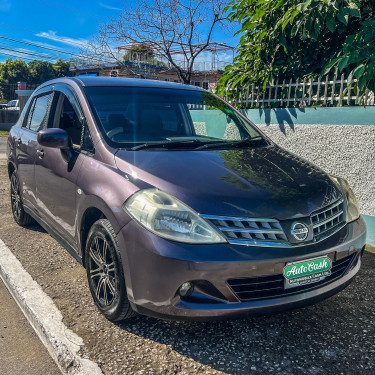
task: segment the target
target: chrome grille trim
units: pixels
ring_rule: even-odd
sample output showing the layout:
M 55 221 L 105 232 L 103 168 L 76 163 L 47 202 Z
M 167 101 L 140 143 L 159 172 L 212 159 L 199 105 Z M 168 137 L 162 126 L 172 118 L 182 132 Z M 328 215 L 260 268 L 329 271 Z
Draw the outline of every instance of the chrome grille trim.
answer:
M 344 214 L 344 199 L 342 198 L 330 206 L 329 206 L 322 209 L 311 214 L 311 220 L 313 225 L 314 237 L 315 241 L 318 241 L 328 237 L 334 234 L 346 224 Z
M 222 231 L 226 231 L 250 233 L 257 233 L 276 234 L 283 234 L 285 233 L 281 230 L 263 229 L 248 229 L 246 228 L 244 229 L 232 227 L 219 227 L 218 229 Z
M 326 224 L 331 221 L 332 221 L 337 218 L 344 213 L 342 212 L 344 211 L 340 211 L 338 214 L 331 216 L 324 220 L 317 223 L 318 224 L 313 225 L 313 228 L 318 228 L 318 227 Z
M 204 219 L 208 220 L 211 224 L 223 234 L 229 243 L 234 244 L 250 246 L 276 247 L 291 246 L 279 221 L 275 219 L 257 218 L 231 217 L 227 216 L 201 215 Z
M 298 247 L 310 245 L 322 241 L 331 236 L 340 230 L 346 225 L 345 214 L 344 199 L 342 198 L 336 202 L 312 213 L 310 217 L 313 233 L 313 241 L 297 243 L 293 243 L 289 242 L 281 224 L 277 219 L 237 217 L 210 215 L 201 214 L 200 216 L 208 221 L 213 227 L 221 232 L 230 244 L 238 245 L 262 247 Z
M 259 222 L 271 222 L 278 223 L 279 221 L 275 219 L 256 218 L 240 217 L 222 216 L 210 215 L 202 214 L 201 216 L 206 219 L 211 220 L 221 220 L 240 221 Z
M 249 246 L 264 247 L 276 247 L 280 248 L 301 246 L 307 244 L 297 244 L 295 245 L 285 241 L 286 242 L 279 242 L 273 241 L 275 242 L 267 241 L 254 241 L 234 240 L 228 240 L 229 245 L 230 244 L 239 245 Z

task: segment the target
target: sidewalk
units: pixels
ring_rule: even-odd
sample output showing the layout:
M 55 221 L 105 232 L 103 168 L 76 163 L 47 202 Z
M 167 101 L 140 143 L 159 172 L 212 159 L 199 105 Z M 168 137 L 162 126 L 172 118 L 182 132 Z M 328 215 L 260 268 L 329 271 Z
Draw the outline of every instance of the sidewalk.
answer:
M 0 136 L 0 154 L 4 154 L 5 156 L 6 150 L 6 145 L 7 137 L 3 136 Z
M 6 159 L 6 147 L 7 137 L 4 137 L 0 136 L 0 160 L 5 159 Z
M 0 370 L 0 374 L 5 375 L 18 375 L 22 374 L 33 375 L 62 375 L 58 368 L 26 319 L 0 279 Z

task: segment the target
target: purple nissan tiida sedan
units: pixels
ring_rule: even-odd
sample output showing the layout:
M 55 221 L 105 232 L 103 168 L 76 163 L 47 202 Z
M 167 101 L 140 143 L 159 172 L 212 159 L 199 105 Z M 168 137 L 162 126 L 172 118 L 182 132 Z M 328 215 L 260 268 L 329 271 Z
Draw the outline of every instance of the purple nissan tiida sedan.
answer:
M 87 270 L 88 285 L 98 309 L 110 320 L 116 321 L 131 317 L 136 313 L 171 319 L 210 320 L 252 314 L 260 314 L 305 306 L 333 295 L 347 286 L 358 272 L 366 240 L 366 227 L 353 192 L 344 179 L 328 175 L 317 167 L 277 146 L 236 109 L 213 94 L 196 87 L 157 81 L 115 78 L 60 78 L 44 83 L 33 93 L 8 139 L 7 153 L 13 215 L 18 225 L 29 225 L 35 220 L 69 251 Z

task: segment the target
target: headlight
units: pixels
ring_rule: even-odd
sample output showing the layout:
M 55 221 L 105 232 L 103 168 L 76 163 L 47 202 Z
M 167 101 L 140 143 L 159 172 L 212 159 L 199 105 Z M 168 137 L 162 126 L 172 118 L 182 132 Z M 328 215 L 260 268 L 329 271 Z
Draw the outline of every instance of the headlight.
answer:
M 344 179 L 339 177 L 334 176 L 330 176 L 341 188 L 346 200 L 347 212 L 347 222 L 351 222 L 358 219 L 360 215 L 358 203 L 354 193 L 351 188 L 348 182 Z
M 127 210 L 134 219 L 152 232 L 161 237 L 180 242 L 202 244 L 223 243 L 227 241 L 218 232 L 195 212 L 190 208 L 172 196 L 157 189 L 145 189 L 137 192 L 128 199 L 124 204 L 123 208 Z

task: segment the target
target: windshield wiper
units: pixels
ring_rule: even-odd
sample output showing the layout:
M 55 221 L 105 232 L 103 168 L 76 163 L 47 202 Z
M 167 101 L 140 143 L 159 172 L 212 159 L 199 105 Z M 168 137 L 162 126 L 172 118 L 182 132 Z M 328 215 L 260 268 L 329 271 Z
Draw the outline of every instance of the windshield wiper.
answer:
M 203 143 L 201 140 L 197 139 L 189 139 L 191 140 L 177 141 L 158 142 L 150 143 L 144 143 L 130 148 L 130 150 L 135 151 L 143 149 L 152 148 L 175 148 L 188 146 L 193 145 L 194 147 L 198 144 L 202 144 Z
M 207 143 L 203 145 L 196 148 L 195 150 L 209 149 L 214 148 L 219 148 L 224 146 L 235 147 L 239 147 L 249 145 L 249 146 L 253 145 L 256 141 L 260 140 L 264 140 L 262 136 L 255 136 L 257 137 L 250 138 L 246 138 L 242 140 L 234 141 L 224 141 L 216 143 Z

